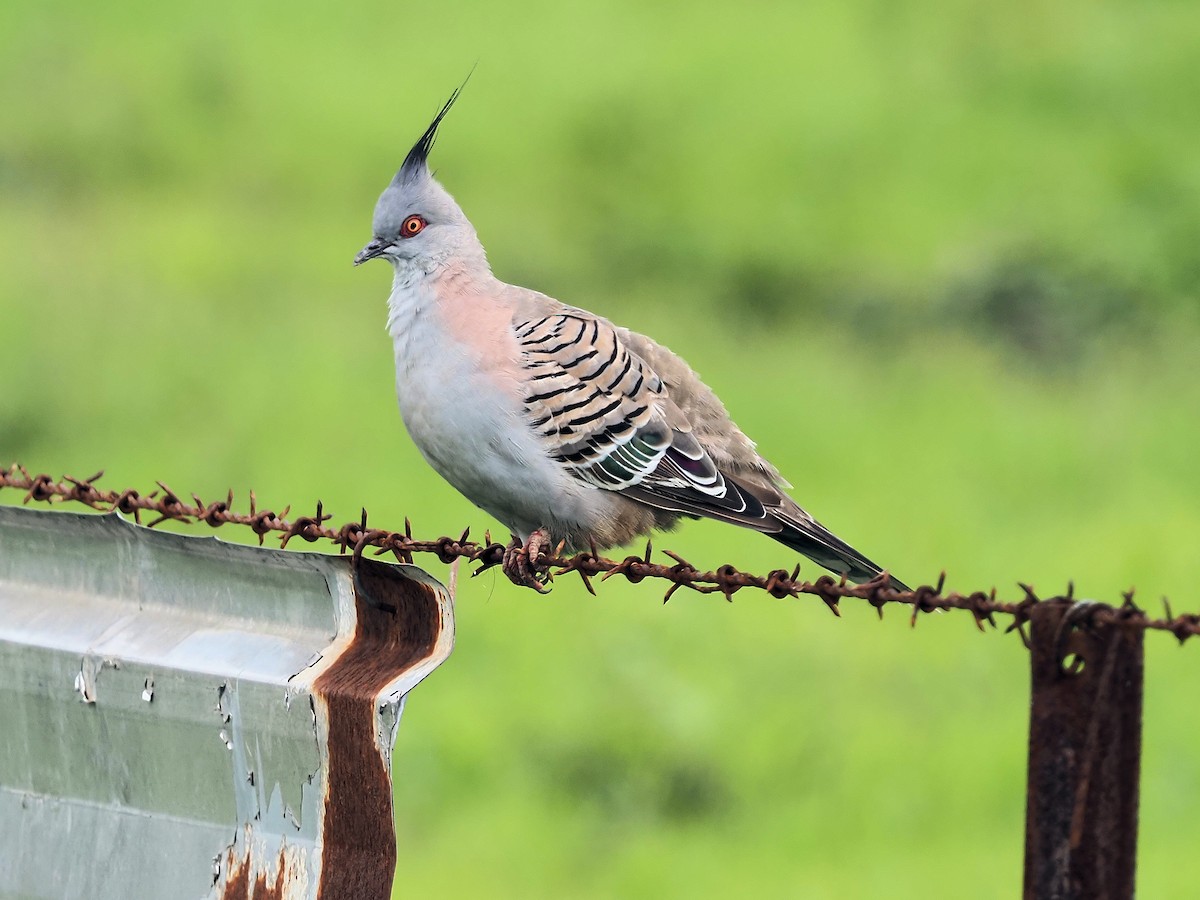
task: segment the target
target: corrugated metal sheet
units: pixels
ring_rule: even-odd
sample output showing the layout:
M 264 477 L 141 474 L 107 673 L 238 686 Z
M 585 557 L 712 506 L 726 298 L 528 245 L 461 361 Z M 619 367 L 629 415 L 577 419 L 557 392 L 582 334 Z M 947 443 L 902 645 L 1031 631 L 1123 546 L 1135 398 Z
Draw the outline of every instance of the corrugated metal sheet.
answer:
M 348 558 L 245 547 L 144 529 L 117 518 L 0 507 L 0 895 L 43 898 L 320 897 L 388 897 L 395 861 L 390 756 L 405 694 L 449 654 L 453 640 L 452 597 L 418 568 Z

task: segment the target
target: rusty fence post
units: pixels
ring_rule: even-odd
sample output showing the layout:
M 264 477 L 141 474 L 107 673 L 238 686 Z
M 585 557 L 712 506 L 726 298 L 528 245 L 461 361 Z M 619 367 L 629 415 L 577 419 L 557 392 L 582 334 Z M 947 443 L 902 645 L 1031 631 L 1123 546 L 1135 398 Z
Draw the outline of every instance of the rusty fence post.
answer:
M 1095 622 L 1094 612 L 1102 605 L 1046 601 L 1032 607 L 1032 679 L 1024 882 L 1024 900 L 1125 900 L 1134 896 L 1143 687 L 1143 631 L 1116 624 Z

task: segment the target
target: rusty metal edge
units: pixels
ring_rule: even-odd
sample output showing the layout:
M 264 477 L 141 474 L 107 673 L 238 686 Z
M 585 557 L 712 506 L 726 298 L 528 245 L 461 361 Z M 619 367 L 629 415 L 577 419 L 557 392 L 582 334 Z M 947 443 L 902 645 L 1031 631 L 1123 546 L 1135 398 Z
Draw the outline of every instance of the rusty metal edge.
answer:
M 403 695 L 452 650 L 453 619 L 449 593 L 431 579 L 404 568 L 363 560 L 353 573 L 354 634 L 350 641 L 324 665 L 311 684 L 315 713 L 325 732 L 326 778 L 320 830 L 322 851 L 321 876 L 315 895 L 322 900 L 389 898 L 395 869 L 396 849 L 392 802 L 391 749 L 395 731 L 383 716 L 392 707 L 391 721 L 397 720 Z

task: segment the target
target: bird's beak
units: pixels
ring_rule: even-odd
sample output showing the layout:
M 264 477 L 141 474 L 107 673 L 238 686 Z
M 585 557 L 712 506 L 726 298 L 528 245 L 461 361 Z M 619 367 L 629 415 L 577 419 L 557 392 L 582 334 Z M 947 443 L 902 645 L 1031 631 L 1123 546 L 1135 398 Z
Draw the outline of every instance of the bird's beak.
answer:
M 391 245 L 378 238 L 373 238 L 354 258 L 353 265 L 358 266 L 364 262 L 382 255 L 387 249 Z

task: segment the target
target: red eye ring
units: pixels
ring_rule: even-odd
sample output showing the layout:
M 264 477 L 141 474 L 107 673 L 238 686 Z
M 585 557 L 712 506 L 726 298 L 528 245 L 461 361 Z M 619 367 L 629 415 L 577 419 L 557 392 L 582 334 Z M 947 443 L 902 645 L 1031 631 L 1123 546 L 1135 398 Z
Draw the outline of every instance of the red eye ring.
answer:
M 423 217 L 414 214 L 407 217 L 401 225 L 399 235 L 402 238 L 410 238 L 416 236 L 426 227 L 427 223 Z

